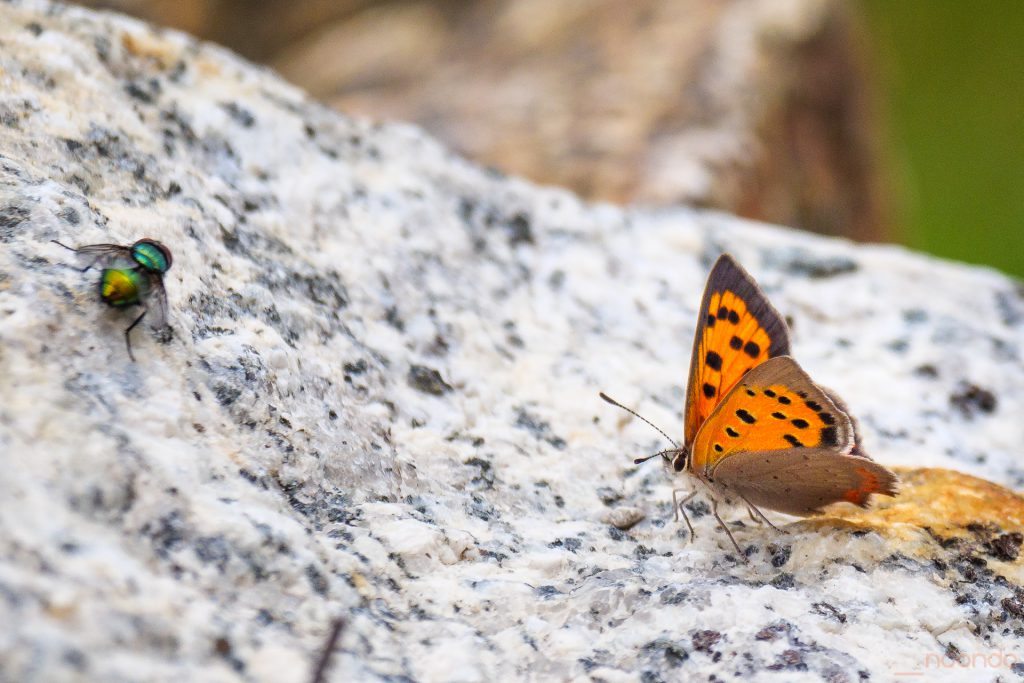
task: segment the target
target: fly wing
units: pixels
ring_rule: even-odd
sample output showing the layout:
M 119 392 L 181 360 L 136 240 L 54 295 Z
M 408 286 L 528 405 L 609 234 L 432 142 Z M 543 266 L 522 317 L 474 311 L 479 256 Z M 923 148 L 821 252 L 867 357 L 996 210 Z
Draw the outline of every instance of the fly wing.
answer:
M 166 295 L 161 275 L 154 274 L 150 276 L 149 286 L 150 288 L 146 304 L 148 324 L 153 328 L 157 330 L 162 330 L 167 326 L 168 310 L 168 305 Z
M 865 508 L 871 494 L 896 496 L 897 478 L 890 470 L 866 458 L 841 454 L 829 449 L 811 448 L 795 448 L 783 451 L 753 452 L 738 453 L 722 460 L 711 473 L 710 480 L 742 496 L 746 501 L 755 506 L 793 515 L 804 516 L 819 512 L 824 505 L 845 501 Z
M 80 261 L 86 268 L 101 265 L 108 267 L 127 268 L 137 266 L 132 257 L 130 247 L 116 244 L 95 244 L 74 248 L 53 240 L 57 244 L 75 253 Z
M 122 255 L 131 258 L 131 248 L 126 246 L 115 244 L 94 244 L 71 249 L 77 252 L 84 254 L 103 255 L 101 254 Z

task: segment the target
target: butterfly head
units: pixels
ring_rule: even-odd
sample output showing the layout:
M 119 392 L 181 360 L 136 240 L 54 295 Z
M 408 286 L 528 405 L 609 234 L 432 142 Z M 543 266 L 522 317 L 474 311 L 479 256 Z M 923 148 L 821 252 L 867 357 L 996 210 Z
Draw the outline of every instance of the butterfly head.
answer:
M 664 450 L 641 458 L 634 459 L 634 464 L 640 464 L 656 457 L 661 457 L 667 470 L 678 472 L 688 469 L 690 464 L 690 448 L 686 446 Z
M 671 452 L 672 457 L 666 454 L 665 459 L 671 466 L 675 472 L 681 472 L 689 469 L 690 461 L 690 447 L 685 445 Z

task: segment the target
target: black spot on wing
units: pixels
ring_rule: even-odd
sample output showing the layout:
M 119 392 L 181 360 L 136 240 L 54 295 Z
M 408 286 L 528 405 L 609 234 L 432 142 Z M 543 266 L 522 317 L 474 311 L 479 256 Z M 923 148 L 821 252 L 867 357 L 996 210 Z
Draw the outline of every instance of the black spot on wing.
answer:
M 805 404 L 811 411 L 818 412 L 822 410 L 822 406 L 816 402 L 812 400 L 805 400 Z
M 805 420 L 798 418 L 791 420 L 793 425 L 799 429 L 804 429 L 808 427 L 809 423 Z
M 705 325 L 709 328 L 713 328 L 715 324 L 716 320 L 715 316 L 711 314 L 709 314 L 707 320 L 707 324 Z
M 838 436 L 836 427 L 830 426 L 821 429 L 821 444 L 827 446 L 834 446 L 838 444 Z
M 771 416 L 777 419 L 782 420 L 788 419 L 786 415 L 780 412 L 773 412 Z
M 748 387 L 747 389 L 746 387 L 746 392 L 748 396 L 752 397 L 756 396 L 756 392 Z
M 730 310 L 728 313 L 728 318 L 729 322 L 735 325 L 739 323 L 739 317 L 736 311 Z
M 818 413 L 818 415 L 822 422 L 826 425 L 835 425 L 835 419 L 833 415 L 827 412 L 823 411 Z
M 715 371 L 721 371 L 722 367 L 722 359 L 720 355 L 714 351 L 708 351 L 705 360 L 706 365 Z
M 743 341 L 738 336 L 734 336 L 730 339 L 729 346 L 734 350 L 739 350 L 743 345 Z
M 743 349 L 746 354 L 752 358 L 757 358 L 760 354 L 761 350 L 758 344 L 752 341 L 748 341 L 744 346 Z
M 745 303 L 747 308 L 744 318 L 751 316 L 757 321 L 758 326 L 767 334 L 769 341 L 768 355 L 772 357 L 789 354 L 789 336 L 785 321 L 772 306 L 751 276 L 747 273 L 732 258 L 719 260 L 712 272 L 707 290 L 708 302 L 714 294 L 730 293 Z
M 739 436 L 739 433 L 734 429 L 730 426 L 727 426 L 725 430 L 727 434 L 731 437 L 735 438 Z
M 787 405 L 791 404 L 791 399 L 786 396 L 779 396 L 777 400 L 780 404 Z
M 738 409 L 735 413 L 737 417 L 747 424 L 752 424 L 756 422 L 756 418 L 744 409 Z
M 723 306 L 718 309 L 717 316 L 718 320 L 724 320 L 727 318 L 729 311 L 726 307 Z
M 794 447 L 796 448 L 805 447 L 795 436 L 789 434 L 785 434 L 783 438 Z
M 713 447 L 716 452 L 720 453 L 724 450 L 721 444 L 715 443 Z
M 708 398 L 713 398 L 716 394 L 716 388 L 712 385 L 708 383 L 704 383 L 702 388 L 704 396 Z
M 770 389 L 767 389 L 763 392 L 765 396 L 767 396 L 771 398 L 775 398 L 777 393 Z

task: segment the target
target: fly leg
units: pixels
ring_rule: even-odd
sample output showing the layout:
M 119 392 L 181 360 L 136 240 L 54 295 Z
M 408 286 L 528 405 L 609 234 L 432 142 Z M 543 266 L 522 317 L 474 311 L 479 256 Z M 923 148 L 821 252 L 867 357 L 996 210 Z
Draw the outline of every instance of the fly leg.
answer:
M 85 272 L 89 270 L 95 266 L 103 257 L 103 255 L 99 255 L 83 268 L 80 269 L 80 272 Z M 79 250 L 72 247 L 66 245 L 56 240 L 51 240 L 51 242 L 55 243 L 64 248 L 76 253 L 79 253 Z
M 148 311 L 148 310 L 144 305 L 143 311 L 128 327 L 125 331 L 125 337 L 128 354 L 132 362 L 136 360 L 133 354 L 130 339 L 130 331 L 142 321 Z

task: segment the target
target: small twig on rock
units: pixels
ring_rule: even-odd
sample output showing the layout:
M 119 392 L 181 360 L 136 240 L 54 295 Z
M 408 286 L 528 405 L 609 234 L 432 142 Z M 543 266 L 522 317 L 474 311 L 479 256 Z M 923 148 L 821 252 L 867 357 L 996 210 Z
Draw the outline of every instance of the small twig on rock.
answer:
M 326 673 L 329 667 L 333 653 L 342 632 L 345 626 L 345 621 L 342 617 L 338 617 L 333 621 L 325 644 L 312 675 L 311 683 L 324 683 Z

